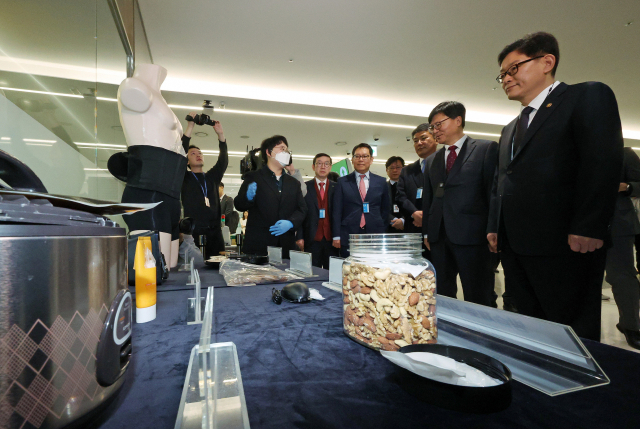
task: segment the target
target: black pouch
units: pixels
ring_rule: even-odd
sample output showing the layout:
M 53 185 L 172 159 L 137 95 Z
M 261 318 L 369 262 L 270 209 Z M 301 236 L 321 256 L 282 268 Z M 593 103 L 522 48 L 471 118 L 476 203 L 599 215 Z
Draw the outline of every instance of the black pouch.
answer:
M 159 240 L 159 231 L 148 231 L 134 235 L 128 234 L 128 284 L 131 286 L 135 286 L 135 270 L 133 269 L 136 249 L 138 238 L 147 236 L 151 237 L 152 248 L 152 252 L 156 262 L 156 284 L 158 285 L 162 284 L 163 279 L 168 278 L 164 274 L 168 272 L 164 258 L 160 251 Z

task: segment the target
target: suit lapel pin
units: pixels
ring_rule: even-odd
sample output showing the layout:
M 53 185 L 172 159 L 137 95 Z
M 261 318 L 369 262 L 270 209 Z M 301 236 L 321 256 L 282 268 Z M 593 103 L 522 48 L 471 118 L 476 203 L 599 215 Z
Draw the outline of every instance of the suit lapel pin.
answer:
M 545 106 L 548 108 L 552 106 L 552 103 L 549 103 Z

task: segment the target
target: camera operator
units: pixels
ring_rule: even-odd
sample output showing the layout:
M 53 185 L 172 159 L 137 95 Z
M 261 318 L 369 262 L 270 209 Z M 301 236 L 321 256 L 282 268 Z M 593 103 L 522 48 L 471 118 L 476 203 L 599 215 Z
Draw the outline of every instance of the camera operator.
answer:
M 307 213 L 307 207 L 302 194 L 300 182 L 294 178 L 284 173 L 284 169 L 290 162 L 291 156 L 288 150 L 288 143 L 285 137 L 277 135 L 264 140 L 261 145 L 261 155 L 266 164 L 261 169 L 248 172 L 234 201 L 236 209 L 249 212 L 247 222 L 245 239 L 242 251 L 247 254 L 267 255 L 267 246 L 281 247 L 283 259 L 289 258 L 289 250 L 295 249 L 295 231 L 299 229 Z
M 197 146 L 189 145 L 195 121 L 190 120 L 182 138 L 182 142 L 186 152 L 188 161 L 181 192 L 181 196 L 185 217 L 190 217 L 194 220 L 195 226 L 193 236 L 197 242 L 202 234 L 206 237 L 206 258 L 219 255 L 221 251 L 226 250 L 221 230 L 221 219 L 220 200 L 218 189 L 228 165 L 228 156 L 227 145 L 222 126 L 219 121 L 214 121 L 212 126 L 219 140 L 219 157 L 215 165 L 205 173 L 203 169 L 204 163 L 202 152 Z M 195 112 L 190 112 L 191 118 L 196 118 Z

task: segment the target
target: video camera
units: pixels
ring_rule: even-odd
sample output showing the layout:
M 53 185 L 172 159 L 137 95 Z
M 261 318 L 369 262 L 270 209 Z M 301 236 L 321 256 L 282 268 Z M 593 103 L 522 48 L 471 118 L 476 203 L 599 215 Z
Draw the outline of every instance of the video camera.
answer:
M 240 167 L 241 179 L 244 180 L 246 172 L 257 170 L 261 168 L 265 163 L 262 158 L 261 153 L 261 149 L 257 148 L 249 150 L 247 145 L 247 153 L 244 158 L 240 160 Z M 290 151 L 290 158 L 289 165 L 293 164 L 293 155 Z
M 214 108 L 212 104 L 211 105 L 211 100 L 204 100 L 203 107 L 203 112 L 200 114 L 196 114 L 194 118 L 190 115 L 187 115 L 185 119 L 188 121 L 193 121 L 195 124 L 200 126 L 205 125 L 209 125 L 213 126 L 217 121 L 211 119 L 210 115 L 206 113 L 213 113 Z
M 257 170 L 263 166 L 264 164 L 263 160 L 262 160 L 260 148 L 248 150 L 248 145 L 247 148 L 247 153 L 244 158 L 240 160 L 240 167 L 241 179 L 244 180 L 246 172 Z

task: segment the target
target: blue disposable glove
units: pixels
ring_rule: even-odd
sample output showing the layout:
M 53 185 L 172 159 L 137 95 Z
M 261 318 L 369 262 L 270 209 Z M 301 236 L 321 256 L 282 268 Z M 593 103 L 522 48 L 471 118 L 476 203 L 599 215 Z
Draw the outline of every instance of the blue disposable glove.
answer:
M 257 183 L 253 182 L 254 183 L 249 184 L 247 190 L 247 198 L 249 201 L 253 201 L 254 197 L 255 199 L 257 188 Z
M 269 229 L 272 235 L 279 236 L 285 233 L 291 229 L 293 228 L 293 223 L 287 220 L 279 220 L 272 226 Z

